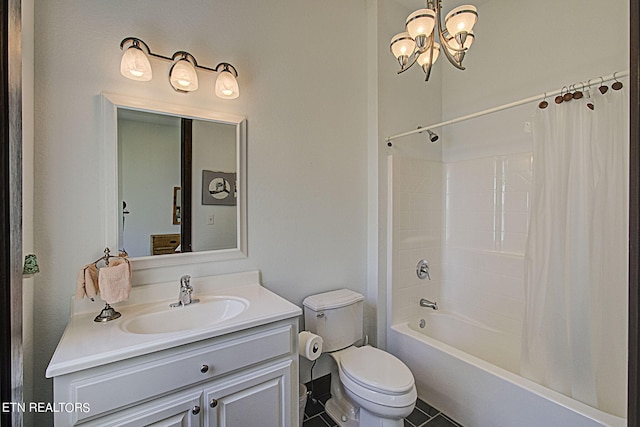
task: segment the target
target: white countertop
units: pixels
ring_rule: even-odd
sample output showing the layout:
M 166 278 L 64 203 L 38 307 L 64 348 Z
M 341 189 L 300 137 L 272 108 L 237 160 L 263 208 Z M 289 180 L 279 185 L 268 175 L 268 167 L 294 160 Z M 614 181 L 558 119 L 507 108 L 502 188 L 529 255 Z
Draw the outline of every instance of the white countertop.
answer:
M 249 272 L 230 275 L 191 279 L 194 289 L 193 298 L 209 295 L 217 297 L 231 297 L 242 298 L 250 302 L 248 308 L 237 316 L 210 326 L 177 332 L 150 334 L 136 334 L 125 331 L 122 326 L 129 319 L 148 308 L 150 304 L 164 303 L 168 304 L 177 301 L 179 286 L 178 281 L 135 287 L 132 291 L 129 302 L 112 305 L 122 316 L 115 320 L 104 323 L 98 323 L 93 320 L 104 304 L 89 304 L 85 301 L 74 302 L 74 311 L 46 371 L 46 377 L 50 378 L 161 350 L 202 340 L 301 315 L 302 309 L 260 285 L 258 272 Z M 172 298 L 165 298 L 170 294 L 174 294 Z M 86 307 L 91 307 L 93 311 L 88 311 Z M 150 299 L 153 295 L 159 299 Z

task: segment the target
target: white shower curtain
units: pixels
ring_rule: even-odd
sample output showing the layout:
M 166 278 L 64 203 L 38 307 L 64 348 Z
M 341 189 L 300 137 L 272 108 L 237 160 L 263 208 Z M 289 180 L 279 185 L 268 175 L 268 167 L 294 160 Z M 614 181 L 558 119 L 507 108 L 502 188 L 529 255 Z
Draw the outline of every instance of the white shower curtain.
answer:
M 525 252 L 525 310 L 522 342 L 521 373 L 532 380 L 590 405 L 620 416 L 626 414 L 628 215 L 628 108 L 624 90 L 591 94 L 595 107 L 593 111 L 587 108 L 585 100 L 574 100 L 537 111 L 533 129 L 533 187 L 528 240 Z

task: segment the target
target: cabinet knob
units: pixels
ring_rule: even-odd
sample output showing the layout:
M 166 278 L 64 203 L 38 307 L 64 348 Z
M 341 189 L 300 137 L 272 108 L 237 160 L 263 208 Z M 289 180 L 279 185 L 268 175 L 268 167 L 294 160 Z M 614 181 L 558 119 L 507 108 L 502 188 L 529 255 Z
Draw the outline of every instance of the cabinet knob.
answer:
M 205 364 L 203 364 L 200 369 L 201 373 L 207 373 L 209 369 L 209 366 Z
M 218 405 L 218 401 L 215 399 L 211 399 L 210 403 L 210 407 L 213 408 L 214 408 Z
M 199 414 L 200 410 L 201 410 L 200 406 L 197 406 L 197 405 L 192 408 L 192 414 L 196 415 Z

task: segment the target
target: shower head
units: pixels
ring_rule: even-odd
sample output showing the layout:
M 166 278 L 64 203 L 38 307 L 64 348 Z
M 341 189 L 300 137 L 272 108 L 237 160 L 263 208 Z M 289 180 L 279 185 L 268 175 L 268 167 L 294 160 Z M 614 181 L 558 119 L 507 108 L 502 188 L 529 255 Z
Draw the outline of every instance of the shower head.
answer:
M 434 142 L 438 141 L 439 137 L 436 133 L 428 129 L 426 129 L 427 134 L 428 132 L 429 138 L 431 143 L 436 143 Z M 423 127 L 420 126 L 417 128 L 419 131 L 419 133 L 422 133 L 426 130 L 419 130 Z
M 429 134 L 429 138 L 431 142 L 432 143 L 436 143 L 434 142 L 438 141 L 439 137 L 438 135 L 430 130 L 427 130 L 428 134 Z

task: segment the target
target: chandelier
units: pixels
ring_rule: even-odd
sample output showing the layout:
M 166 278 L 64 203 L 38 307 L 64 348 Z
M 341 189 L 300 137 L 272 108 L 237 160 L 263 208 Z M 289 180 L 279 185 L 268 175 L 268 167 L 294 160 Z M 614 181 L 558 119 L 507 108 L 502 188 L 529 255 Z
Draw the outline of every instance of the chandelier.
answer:
M 442 23 L 442 0 L 427 0 L 427 7 L 411 13 L 406 20 L 405 31 L 393 36 L 390 45 L 391 52 L 397 59 L 401 67 L 397 74 L 403 73 L 417 62 L 422 68 L 425 74 L 425 81 L 428 81 L 432 67 L 438 58 L 441 51 L 453 66 L 461 70 L 466 69 L 461 65 L 465 55 L 475 38 L 472 30 L 477 20 L 478 16 L 476 7 L 472 5 L 465 5 L 454 8 L 446 16 L 444 29 Z M 436 22 L 438 41 L 436 42 Z

